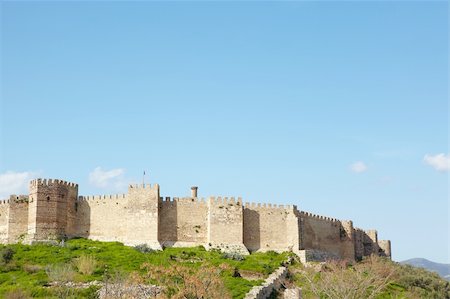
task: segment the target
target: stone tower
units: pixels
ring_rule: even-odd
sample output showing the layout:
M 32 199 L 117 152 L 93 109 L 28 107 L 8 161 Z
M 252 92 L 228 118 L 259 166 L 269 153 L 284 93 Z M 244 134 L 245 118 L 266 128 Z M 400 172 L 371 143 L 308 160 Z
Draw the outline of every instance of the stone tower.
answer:
M 30 193 L 29 198 L 28 221 L 27 238 L 29 242 L 36 241 L 52 240 L 65 237 L 72 235 L 76 206 L 76 202 L 78 194 L 78 185 L 76 184 L 60 180 L 44 179 L 37 179 L 30 182 L 29 189 Z

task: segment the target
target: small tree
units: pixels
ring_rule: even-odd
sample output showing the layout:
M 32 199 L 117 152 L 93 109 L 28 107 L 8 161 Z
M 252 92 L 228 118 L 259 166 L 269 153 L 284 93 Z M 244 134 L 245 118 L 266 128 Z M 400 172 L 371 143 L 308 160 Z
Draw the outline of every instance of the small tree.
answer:
M 13 249 L 9 247 L 4 247 L 0 252 L 0 262 L 6 264 L 10 262 L 13 258 L 14 254 L 15 253 Z

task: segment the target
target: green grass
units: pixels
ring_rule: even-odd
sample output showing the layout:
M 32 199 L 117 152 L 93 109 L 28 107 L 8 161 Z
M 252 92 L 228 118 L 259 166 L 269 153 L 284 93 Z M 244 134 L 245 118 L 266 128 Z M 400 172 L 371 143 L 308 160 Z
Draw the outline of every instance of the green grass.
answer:
M 90 275 L 83 275 L 77 272 L 73 279 L 78 282 L 86 282 L 96 280 L 102 281 L 106 272 L 111 273 L 118 272 L 126 274 L 135 271 L 142 273 L 141 264 L 146 263 L 156 265 L 169 266 L 174 263 L 181 263 L 187 266 L 197 268 L 203 263 L 208 263 L 214 266 L 226 264 L 232 269 L 236 268 L 261 273 L 267 275 L 279 267 L 281 263 L 287 259 L 288 254 L 278 254 L 273 252 L 261 253 L 256 253 L 245 257 L 244 261 L 238 261 L 224 258 L 219 251 L 206 251 L 203 247 L 187 248 L 167 248 L 162 251 L 143 253 L 117 242 L 102 242 L 83 239 L 74 239 L 66 242 L 63 247 L 46 244 L 38 244 L 32 245 L 14 244 L 6 246 L 0 246 L 0 251 L 10 247 L 14 252 L 12 260 L 7 263 L 0 263 L 0 297 L 4 297 L 6 293 L 12 290 L 19 289 L 34 297 L 49 298 L 57 298 L 57 292 L 52 288 L 46 287 L 49 281 L 45 268 L 50 265 L 74 264 L 75 259 L 83 255 L 89 255 L 94 257 L 98 263 L 96 270 Z M 243 298 L 245 294 L 253 286 L 261 283 L 263 281 L 250 281 L 240 277 L 232 277 L 233 271 L 227 270 L 222 273 L 222 278 L 226 287 L 234 298 Z M 92 298 L 96 288 L 91 288 L 90 290 L 74 291 L 73 296 L 79 298 Z

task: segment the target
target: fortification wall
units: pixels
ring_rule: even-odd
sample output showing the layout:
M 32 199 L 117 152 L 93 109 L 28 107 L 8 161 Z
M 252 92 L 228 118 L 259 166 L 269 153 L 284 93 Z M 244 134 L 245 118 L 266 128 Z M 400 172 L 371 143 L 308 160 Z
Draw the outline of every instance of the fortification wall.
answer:
M 159 202 L 159 187 L 158 183 L 153 185 L 148 185 L 144 188 L 137 186 L 130 186 L 128 190 L 128 204 L 126 208 L 127 228 L 127 236 L 124 243 L 131 245 L 136 245 L 146 243 L 155 248 L 161 248 L 158 239 L 159 223 L 158 214 L 159 210 L 158 206 Z
M 380 248 L 378 244 L 377 230 L 369 230 L 365 231 L 356 227 L 354 231 L 355 241 L 355 256 L 357 260 L 361 260 L 364 256 L 368 256 L 372 254 L 380 255 Z M 384 243 L 383 242 L 383 246 L 386 246 L 390 254 L 390 245 L 388 248 L 388 244 Z
M 208 206 L 204 198 L 200 199 L 192 197 L 178 198 L 173 198 L 173 201 L 168 197 L 164 198 L 166 199 L 160 198 L 159 211 L 159 241 L 164 246 L 189 246 L 202 245 L 207 243 L 208 223 Z
M 279 252 L 292 250 L 294 251 L 299 249 L 299 245 L 298 241 L 299 237 L 298 219 L 295 213 L 295 207 L 291 206 L 264 204 L 246 203 L 244 209 L 244 244 L 250 252 L 274 250 Z
M 28 235 L 29 241 L 51 239 L 62 237 L 66 236 L 67 220 L 67 204 L 76 202 L 76 195 L 78 192 L 78 185 L 76 184 L 56 179 L 37 179 L 30 182 L 30 193 L 28 215 Z
M 302 237 L 300 245 L 302 249 L 315 249 L 328 252 L 341 257 L 346 254 L 342 251 L 342 241 L 341 239 L 346 237 L 346 234 L 339 220 L 332 218 L 317 215 L 306 212 L 300 212 L 301 222 L 301 231 Z
M 243 216 L 242 199 L 238 198 L 237 202 L 234 197 L 229 198 L 225 197 L 223 198 L 219 197 L 217 198 L 211 197 L 208 201 L 208 236 L 207 241 L 209 247 L 232 251 L 237 251 L 248 255 L 248 251 L 243 242 Z
M 365 235 L 364 231 L 358 228 L 355 228 L 354 232 L 354 236 L 355 258 L 357 261 L 361 260 L 364 255 L 364 246 L 363 241 L 365 237 L 363 236 Z
M 197 198 L 197 187 L 192 187 L 192 197 L 164 199 L 159 196 L 159 185 L 140 185 L 130 186 L 127 194 L 92 196 L 78 196 L 78 185 L 60 180 L 38 179 L 30 182 L 30 195 L 12 196 L 8 201 L 0 201 L 0 243 L 17 242 L 27 233 L 25 241 L 46 240 L 64 237 L 82 237 L 104 241 L 118 241 L 131 246 L 145 243 L 156 249 L 161 248 L 161 243 L 166 246 L 191 246 L 204 245 L 208 248 L 216 248 L 228 251 L 237 251 L 245 254 L 249 251 L 292 251 L 299 254 L 301 250 L 312 250 L 350 259 L 358 259 L 371 254 L 391 256 L 391 241 L 379 241 L 375 230 L 364 231 L 353 227 L 352 221 L 341 221 L 331 218 L 298 211 L 296 206 L 246 203 L 244 207 L 241 198 L 216 198 L 212 197 L 207 200 Z
M 12 243 L 24 240 L 27 233 L 28 223 L 28 205 L 29 195 L 11 195 L 10 198 L 8 226 L 8 242 Z
M 8 243 L 8 229 L 9 213 L 9 209 L 10 203 L 9 205 L 9 200 L 0 200 L 0 244 L 4 244 Z
M 78 189 L 72 188 L 68 188 L 68 192 L 67 197 L 68 195 L 68 200 L 66 208 L 67 210 L 66 217 L 66 225 L 65 232 L 66 236 L 70 238 L 73 237 L 77 236 L 77 223 L 78 219 L 77 219 L 78 197 Z
M 352 221 L 341 221 L 341 255 L 342 258 L 350 260 L 355 260 L 355 234 L 354 230 L 353 223 Z
M 136 245 L 145 243 L 154 248 L 160 248 L 158 240 L 158 215 L 159 187 L 156 183 L 155 185 L 138 185 L 130 186 L 128 190 L 128 194 L 124 194 L 80 197 L 75 208 L 77 221 L 75 231 L 77 235 L 88 238 L 104 241 L 118 241 L 128 245 Z
M 75 234 L 82 237 L 103 241 L 118 241 L 123 242 L 126 234 L 126 214 L 127 198 L 125 194 L 116 194 L 113 195 L 80 196 L 75 207 L 75 212 L 77 221 L 75 225 Z
M 381 249 L 380 255 L 390 258 L 392 258 L 391 249 L 391 244 L 390 240 L 382 240 L 378 241 L 379 248 Z

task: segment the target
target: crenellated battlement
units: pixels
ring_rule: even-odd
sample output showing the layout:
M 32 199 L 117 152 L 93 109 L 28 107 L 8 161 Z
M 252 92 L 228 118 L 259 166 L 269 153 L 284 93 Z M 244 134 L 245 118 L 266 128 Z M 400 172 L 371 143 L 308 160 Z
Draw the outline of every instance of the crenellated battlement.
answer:
M 300 211 L 300 216 L 307 217 L 315 219 L 322 220 L 335 223 L 335 222 L 339 222 L 340 223 L 341 221 L 335 218 L 323 216 L 319 215 L 304 211 Z
M 103 241 L 118 241 L 128 245 L 147 244 L 156 250 L 164 246 L 197 246 L 202 245 L 209 249 L 231 250 L 243 253 L 273 250 L 278 252 L 289 251 L 297 253 L 301 250 L 317 250 L 331 253 L 346 259 L 359 259 L 370 254 L 391 255 L 391 241 L 379 241 L 376 230 L 363 230 L 353 226 L 352 221 L 333 218 L 298 210 L 297 205 L 291 205 L 255 202 L 243 202 L 241 197 L 216 196 L 198 197 L 198 186 L 190 187 L 190 196 L 182 197 L 160 197 L 160 186 L 156 184 L 132 184 L 128 186 L 128 192 L 118 194 L 78 195 L 78 184 L 58 179 L 47 179 L 37 178 L 29 183 L 29 195 L 12 195 L 8 198 L 0 201 L 0 242 L 17 242 L 20 236 L 26 235 L 26 242 L 53 240 L 57 238 L 83 237 Z
M 80 196 L 78 197 L 78 201 L 93 201 L 113 199 L 125 199 L 127 195 L 125 194 L 111 194 L 109 195 L 98 195 L 84 196 Z
M 39 178 L 37 179 L 31 180 L 29 185 L 31 189 L 32 187 L 45 186 L 49 186 L 62 185 L 75 188 L 78 188 L 78 184 L 62 180 L 58 179 L 44 179 Z
M 159 185 L 157 184 L 130 184 L 128 187 L 129 191 L 131 189 L 135 190 L 142 189 L 149 190 L 147 189 L 157 190 L 159 189 Z
M 273 209 L 280 210 L 278 209 L 287 210 L 296 210 L 297 208 L 297 206 L 295 205 L 291 205 L 273 204 L 249 202 L 245 202 L 244 207 L 244 208 L 251 209 Z
M 220 197 L 222 196 L 216 197 L 212 196 L 208 198 L 208 203 L 211 205 L 241 205 L 242 207 L 242 198 L 240 197 L 237 198 L 237 201 L 235 197 Z
M 177 202 L 184 203 L 199 203 L 204 204 L 207 202 L 205 198 L 203 197 L 200 198 L 196 197 L 160 197 L 160 202 L 164 204 L 165 203 L 179 203 Z

